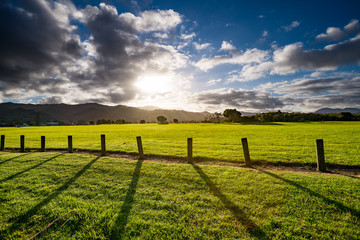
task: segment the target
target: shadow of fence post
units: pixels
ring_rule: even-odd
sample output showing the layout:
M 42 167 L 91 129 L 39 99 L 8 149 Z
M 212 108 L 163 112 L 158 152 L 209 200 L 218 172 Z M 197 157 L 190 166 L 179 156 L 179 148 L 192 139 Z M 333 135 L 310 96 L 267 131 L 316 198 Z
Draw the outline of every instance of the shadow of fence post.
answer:
M 132 179 L 130 184 L 122 206 L 118 216 L 112 229 L 111 228 L 110 239 L 121 239 L 125 229 L 125 227 L 128 222 L 129 215 L 134 201 L 134 197 L 140 176 L 141 167 L 142 167 L 143 160 L 139 159 L 136 164 L 135 170 L 134 171 L 132 175 Z
M 192 164 L 193 167 L 200 176 L 204 181 L 214 195 L 224 204 L 226 208 L 230 210 L 233 215 L 241 225 L 243 225 L 248 233 L 253 237 L 259 239 L 269 239 L 264 231 L 251 220 L 245 213 L 242 209 L 241 209 L 235 204 L 225 195 L 220 190 L 204 172 L 200 167 L 194 164 Z

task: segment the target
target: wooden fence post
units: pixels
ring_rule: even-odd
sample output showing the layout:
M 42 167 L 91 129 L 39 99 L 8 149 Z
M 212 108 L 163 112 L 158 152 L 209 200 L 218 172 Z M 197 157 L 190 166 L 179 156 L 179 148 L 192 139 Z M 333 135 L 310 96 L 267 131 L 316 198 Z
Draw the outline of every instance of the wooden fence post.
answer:
M 187 158 L 188 163 L 192 164 L 193 162 L 193 139 L 191 138 L 187 138 L 187 152 L 188 160 Z
M 20 137 L 20 152 L 25 152 L 25 137 L 26 136 L 22 135 Z
M 73 144 L 72 137 L 70 134 L 68 137 L 68 152 L 71 153 L 73 152 Z
M 138 136 L 136 137 L 138 149 L 139 155 L 139 159 L 143 159 L 144 158 L 143 149 L 142 143 L 141 136 Z
M 317 163 L 317 170 L 323 172 L 327 171 L 326 170 L 325 161 L 324 151 L 323 140 L 321 139 L 317 139 L 316 141 L 316 145 Z
M 247 138 L 242 138 L 241 140 L 242 142 L 243 150 L 245 161 L 246 166 L 250 167 L 251 166 L 251 162 L 250 157 L 248 145 Z
M 4 151 L 5 149 L 5 135 L 1 135 L 1 142 L 0 151 Z
M 45 152 L 45 136 L 41 136 L 41 152 Z
M 105 136 L 103 133 L 101 136 L 101 156 L 105 156 L 106 154 L 106 149 Z

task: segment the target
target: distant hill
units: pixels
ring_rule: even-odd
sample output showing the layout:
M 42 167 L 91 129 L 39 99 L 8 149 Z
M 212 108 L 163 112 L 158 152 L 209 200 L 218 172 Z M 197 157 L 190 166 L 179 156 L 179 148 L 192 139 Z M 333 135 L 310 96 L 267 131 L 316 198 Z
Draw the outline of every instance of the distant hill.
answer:
M 349 112 L 353 114 L 356 113 L 360 113 L 360 109 L 356 108 L 346 108 L 342 109 L 330 108 L 323 108 L 318 110 L 314 113 L 334 113 Z
M 95 103 L 80 104 L 76 105 L 60 104 L 29 104 L 7 103 L 0 103 L 0 121 L 36 121 L 37 117 L 41 122 L 48 121 L 76 122 L 80 120 L 89 121 L 96 121 L 100 119 L 107 119 L 114 120 L 123 119 L 132 122 L 138 122 L 143 119 L 147 122 L 156 122 L 157 116 L 162 115 L 166 117 L 170 122 L 175 118 L 181 122 L 196 121 L 204 120 L 205 116 L 210 113 L 204 112 L 191 112 L 179 110 L 165 110 L 161 109 L 151 110 L 146 110 L 138 108 L 121 105 L 113 106 L 108 106 Z

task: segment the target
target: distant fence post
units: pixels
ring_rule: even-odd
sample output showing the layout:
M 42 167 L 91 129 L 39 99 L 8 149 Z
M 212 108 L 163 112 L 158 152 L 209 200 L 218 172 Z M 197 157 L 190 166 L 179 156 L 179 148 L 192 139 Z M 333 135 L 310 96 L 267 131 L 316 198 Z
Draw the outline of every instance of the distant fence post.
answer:
M 25 137 L 26 136 L 22 135 L 20 137 L 20 152 L 25 152 Z
M 106 149 L 105 136 L 103 133 L 101 136 L 101 156 L 105 156 L 106 154 Z
M 68 137 L 68 152 L 71 153 L 73 152 L 73 144 L 72 137 L 70 134 Z
M 193 139 L 191 138 L 187 138 L 187 152 L 188 160 L 187 158 L 188 163 L 191 163 L 192 165 L 193 161 Z
M 317 139 L 316 141 L 316 145 L 317 163 L 317 170 L 323 172 L 327 171 L 326 170 L 325 161 L 324 151 L 323 140 L 321 139 Z
M 251 166 L 251 162 L 250 157 L 248 145 L 247 138 L 242 138 L 241 140 L 242 142 L 243 150 L 245 161 L 246 166 L 250 166 L 249 167 Z
M 45 136 L 41 136 L 41 152 L 45 152 Z
M 143 159 L 144 157 L 143 148 L 142 143 L 141 136 L 138 136 L 136 137 L 138 149 L 139 155 L 139 159 Z
M 0 150 L 3 151 L 5 150 L 5 135 L 1 135 L 1 143 Z

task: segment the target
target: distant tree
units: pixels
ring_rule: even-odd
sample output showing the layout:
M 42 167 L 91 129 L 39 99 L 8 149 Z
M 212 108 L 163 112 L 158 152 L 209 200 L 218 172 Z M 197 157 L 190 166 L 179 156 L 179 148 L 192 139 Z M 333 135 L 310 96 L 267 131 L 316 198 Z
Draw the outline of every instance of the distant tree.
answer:
M 157 121 L 163 124 L 164 123 L 167 121 L 167 118 L 163 116 L 158 116 L 157 119 Z
M 36 124 L 32 121 L 30 120 L 25 123 L 28 124 L 30 126 L 34 126 Z
M 94 121 L 90 121 L 89 124 L 91 125 L 95 125 L 95 122 Z
M 241 113 L 235 109 L 227 109 L 223 112 L 223 116 L 229 120 L 229 121 L 234 122 L 240 122 L 241 118 Z
M 353 117 L 352 113 L 348 112 L 341 112 L 339 115 L 339 120 L 342 121 L 350 121 L 354 118 Z
M 86 121 L 81 119 L 82 120 L 78 120 L 77 125 L 85 125 L 86 123 Z
M 179 121 L 179 120 L 175 118 L 176 119 L 173 119 L 174 124 L 175 123 L 178 123 Z
M 145 124 L 147 122 L 144 120 L 140 120 L 140 124 Z

